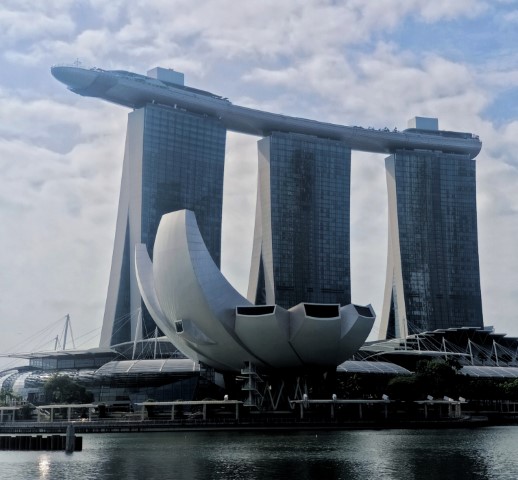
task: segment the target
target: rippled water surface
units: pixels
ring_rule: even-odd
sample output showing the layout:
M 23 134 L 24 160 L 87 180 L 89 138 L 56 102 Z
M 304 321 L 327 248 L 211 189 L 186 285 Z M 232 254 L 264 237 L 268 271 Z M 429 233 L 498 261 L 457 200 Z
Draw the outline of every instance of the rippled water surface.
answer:
M 367 479 L 518 479 L 518 426 L 464 430 L 400 430 L 286 433 L 207 433 L 201 432 L 163 433 L 101 434 L 83 435 L 83 451 L 70 454 L 62 452 L 0 452 L 0 479 L 20 480 L 39 479 L 53 480 L 82 479 L 141 479 L 145 480 L 184 479 L 297 479 L 342 479 L 346 480 Z

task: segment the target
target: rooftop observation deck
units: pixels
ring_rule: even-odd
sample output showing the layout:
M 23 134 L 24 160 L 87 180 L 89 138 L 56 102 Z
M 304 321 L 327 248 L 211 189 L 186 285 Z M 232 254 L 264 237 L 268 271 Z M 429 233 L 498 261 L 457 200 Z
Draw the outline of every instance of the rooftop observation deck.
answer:
M 136 109 L 151 103 L 166 105 L 192 112 L 218 118 L 228 130 L 258 136 L 266 136 L 274 132 L 287 132 L 315 136 L 345 142 L 354 150 L 378 153 L 392 153 L 399 150 L 422 150 L 461 154 L 474 158 L 479 154 L 482 145 L 477 135 L 465 132 L 454 132 L 437 130 L 409 129 L 402 131 L 379 130 L 354 126 L 347 126 L 288 116 L 235 105 L 226 98 L 205 91 L 126 71 L 108 71 L 97 68 L 89 69 L 76 66 L 55 66 L 50 69 L 53 76 L 68 87 L 72 91 L 80 95 L 100 98 L 116 104 Z

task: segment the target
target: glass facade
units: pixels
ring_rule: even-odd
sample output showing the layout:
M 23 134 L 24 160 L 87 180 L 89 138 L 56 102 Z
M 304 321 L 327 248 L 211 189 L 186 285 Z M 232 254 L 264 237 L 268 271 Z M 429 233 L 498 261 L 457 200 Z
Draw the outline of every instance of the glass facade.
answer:
M 151 258 L 156 234 L 162 215 L 176 210 L 187 209 L 194 211 L 202 237 L 216 265 L 220 266 L 223 186 L 226 129 L 219 120 L 205 115 L 196 115 L 180 109 L 154 104 L 149 104 L 143 108 L 130 113 L 129 117 L 119 213 L 117 228 L 124 231 L 117 233 L 101 344 L 107 346 L 132 340 L 135 333 L 135 312 L 142 308 L 142 338 L 154 336 L 155 325 L 140 297 L 133 268 L 135 243 L 142 243 L 146 245 Z
M 256 270 L 258 275 L 256 303 L 273 303 L 264 292 L 264 277 L 273 278 L 273 294 L 275 303 L 285 308 L 289 308 L 302 302 L 349 304 L 351 299 L 349 226 L 350 222 L 350 148 L 342 142 L 297 134 L 275 133 L 259 142 L 260 163 L 267 162 L 269 175 L 259 175 L 260 203 L 258 214 L 262 215 L 262 246 L 260 264 Z M 271 246 L 265 248 L 265 244 L 271 237 Z
M 163 214 L 182 209 L 194 210 L 202 237 L 216 265 L 220 266 L 222 208 L 224 165 L 226 130 L 218 120 L 188 113 L 168 107 L 148 105 L 145 109 L 142 168 L 142 200 L 141 241 L 146 244 L 151 258 L 153 245 L 160 220 Z
M 465 156 L 430 152 L 404 152 L 396 153 L 387 159 L 395 185 L 395 195 L 389 195 L 389 202 L 397 213 L 397 232 L 391 232 L 392 239 L 399 238 L 399 245 L 392 246 L 399 251 L 400 262 L 395 262 L 391 305 L 387 332 L 388 338 L 397 332 L 396 323 L 405 319 L 397 318 L 406 315 L 408 334 L 439 329 L 468 326 L 483 327 L 478 249 L 476 199 L 476 163 Z M 397 299 L 396 284 L 402 282 L 403 304 Z M 392 221 L 389 227 L 393 230 L 396 226 Z
M 111 361 L 116 357 L 116 353 L 101 355 L 68 355 L 61 357 L 44 357 L 30 358 L 29 366 L 44 370 L 78 369 L 91 368 L 98 368 Z

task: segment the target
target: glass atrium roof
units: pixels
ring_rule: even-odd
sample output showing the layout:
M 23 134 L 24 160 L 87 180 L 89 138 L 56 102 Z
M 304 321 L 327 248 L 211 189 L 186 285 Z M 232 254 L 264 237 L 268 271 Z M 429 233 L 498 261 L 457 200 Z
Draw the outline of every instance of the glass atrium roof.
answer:
M 156 360 L 136 360 L 114 361 L 107 363 L 97 370 L 96 375 L 129 375 L 141 373 L 146 374 L 182 373 L 199 372 L 199 364 L 189 359 L 158 359 Z
M 398 365 L 389 362 L 365 361 L 356 361 L 350 360 L 343 363 L 337 367 L 337 372 L 361 373 L 389 374 L 394 375 L 411 375 L 412 372 Z
M 463 366 L 459 373 L 472 377 L 499 378 L 518 378 L 518 367 L 510 367 L 488 366 Z

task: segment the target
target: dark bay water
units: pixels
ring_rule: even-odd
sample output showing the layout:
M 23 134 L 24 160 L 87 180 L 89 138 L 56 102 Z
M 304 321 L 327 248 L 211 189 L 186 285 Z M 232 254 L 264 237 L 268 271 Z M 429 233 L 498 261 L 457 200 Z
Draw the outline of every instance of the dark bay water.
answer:
M 85 479 L 149 480 L 180 479 L 245 479 L 249 480 L 284 479 L 342 479 L 346 480 L 367 479 L 518 479 L 518 427 L 492 427 L 482 429 L 414 431 L 410 430 L 280 433 L 247 433 L 243 432 L 215 433 L 198 432 L 170 433 L 99 434 L 83 435 L 83 451 L 70 454 L 62 452 L 0 452 L 0 479 L 21 480 L 39 479 L 50 480 Z

